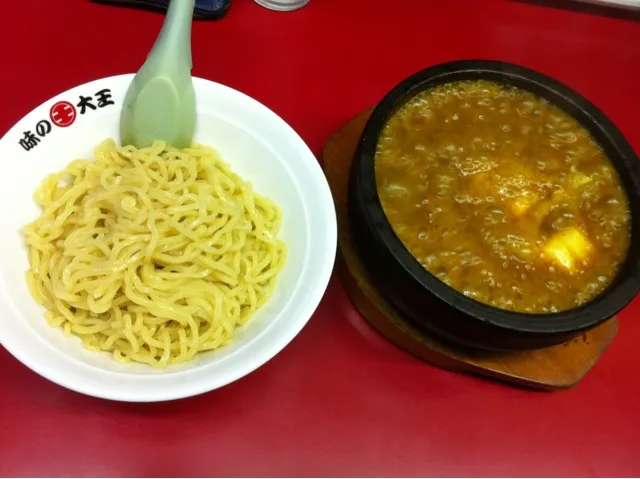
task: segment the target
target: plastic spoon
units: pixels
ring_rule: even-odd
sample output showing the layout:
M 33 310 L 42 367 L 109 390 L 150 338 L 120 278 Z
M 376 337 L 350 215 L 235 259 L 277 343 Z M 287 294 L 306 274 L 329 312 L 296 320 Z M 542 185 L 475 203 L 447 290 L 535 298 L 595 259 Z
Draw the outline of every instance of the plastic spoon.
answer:
M 138 148 L 149 147 L 155 140 L 161 140 L 177 148 L 184 148 L 190 146 L 194 135 L 196 115 L 195 106 L 195 94 L 191 74 L 192 65 L 191 44 L 191 30 L 195 0 L 171 0 L 162 29 L 146 61 L 134 78 L 126 94 L 120 121 L 121 140 L 123 145 L 133 145 Z

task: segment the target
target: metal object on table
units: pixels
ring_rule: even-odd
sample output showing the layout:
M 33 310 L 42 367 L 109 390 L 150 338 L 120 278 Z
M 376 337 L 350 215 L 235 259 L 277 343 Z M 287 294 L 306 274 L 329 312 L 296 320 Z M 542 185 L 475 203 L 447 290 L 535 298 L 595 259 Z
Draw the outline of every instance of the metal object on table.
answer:
M 266 8 L 277 11 L 290 11 L 298 9 L 308 4 L 310 0 L 255 0 L 258 4 Z
M 636 11 L 640 11 L 640 0 L 573 0 L 582 3 L 591 4 L 606 7 L 635 10 Z

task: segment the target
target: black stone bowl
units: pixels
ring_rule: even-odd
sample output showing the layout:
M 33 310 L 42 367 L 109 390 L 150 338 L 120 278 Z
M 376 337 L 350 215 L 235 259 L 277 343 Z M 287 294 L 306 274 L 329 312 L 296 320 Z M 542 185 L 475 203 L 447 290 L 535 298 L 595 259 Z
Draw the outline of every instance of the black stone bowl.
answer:
M 419 329 L 435 333 L 449 340 L 472 347 L 491 350 L 512 350 L 533 349 L 561 343 L 611 318 L 629 303 L 640 290 L 640 218 L 640 164 L 632 148 L 611 121 L 593 105 L 579 94 L 549 77 L 522 67 L 497 61 L 469 60 L 442 64 L 418 72 L 396 86 L 375 109 L 364 130 L 356 152 L 350 177 L 349 196 L 349 216 L 355 243 L 373 282 L 389 302 Z M 448 286 L 427 271 L 409 252 L 395 234 L 383 211 L 377 191 L 374 162 L 379 135 L 390 116 L 410 98 L 424 90 L 443 83 L 474 79 L 483 79 L 515 86 L 545 98 L 578 120 L 592 135 L 601 146 L 620 175 L 630 203 L 632 219 L 631 246 L 621 270 L 608 289 L 588 303 L 573 310 L 550 314 L 526 314 L 510 312 L 483 304 L 467 297 Z

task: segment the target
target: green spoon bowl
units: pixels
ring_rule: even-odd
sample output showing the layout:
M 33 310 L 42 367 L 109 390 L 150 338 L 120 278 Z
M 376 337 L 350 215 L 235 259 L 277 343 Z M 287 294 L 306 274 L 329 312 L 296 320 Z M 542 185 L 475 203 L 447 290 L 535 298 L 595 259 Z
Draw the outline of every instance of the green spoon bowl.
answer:
M 148 147 L 155 141 L 159 140 L 177 148 L 184 148 L 191 145 L 195 129 L 196 118 L 195 95 L 192 78 L 191 32 L 193 12 L 196 0 L 171 0 L 162 29 L 147 59 L 134 78 L 126 94 L 120 121 L 121 141 L 123 145 L 132 145 L 138 148 Z

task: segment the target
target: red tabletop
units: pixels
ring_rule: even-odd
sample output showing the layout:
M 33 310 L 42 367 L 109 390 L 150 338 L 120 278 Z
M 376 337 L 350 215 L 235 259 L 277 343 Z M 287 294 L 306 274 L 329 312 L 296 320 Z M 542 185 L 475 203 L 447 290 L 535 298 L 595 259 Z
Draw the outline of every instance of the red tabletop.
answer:
M 637 342 L 640 337 L 640 299 L 622 313 L 619 336 L 589 375 L 575 389 L 557 393 L 532 392 L 440 370 L 420 361 L 389 344 L 367 325 L 348 301 L 336 277 L 318 310 L 302 333 L 281 354 L 249 376 L 218 391 L 171 403 L 136 405 L 98 400 L 65 390 L 29 371 L 0 347 L 0 475 L 102 476 L 321 475 L 532 475 L 627 476 L 640 474 L 640 389 Z M 638 20 L 505 0 L 312 0 L 307 7 L 292 13 L 272 13 L 247 0 L 235 0 L 223 21 L 196 24 L 193 31 L 194 74 L 232 86 L 266 104 L 291 124 L 319 156 L 323 142 L 346 121 L 375 102 L 400 80 L 419 69 L 439 62 L 467 58 L 498 59 L 518 63 L 555 77 L 582 93 L 610 117 L 640 152 L 640 24 Z M 87 0 L 5 1 L 0 18 L 2 54 L 0 134 L 39 103 L 73 86 L 102 77 L 134 71 L 140 66 L 164 19 L 160 14 L 95 5 Z

